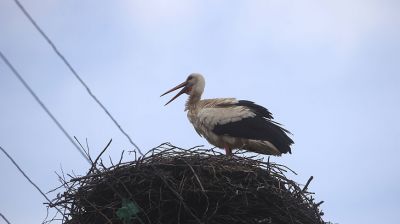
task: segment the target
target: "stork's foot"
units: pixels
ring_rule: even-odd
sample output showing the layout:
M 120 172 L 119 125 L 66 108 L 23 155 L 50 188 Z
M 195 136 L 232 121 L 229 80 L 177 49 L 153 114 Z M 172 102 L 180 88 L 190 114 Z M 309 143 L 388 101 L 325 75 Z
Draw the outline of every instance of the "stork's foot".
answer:
M 232 149 L 228 148 L 230 147 L 225 146 L 225 151 L 227 156 L 232 156 Z

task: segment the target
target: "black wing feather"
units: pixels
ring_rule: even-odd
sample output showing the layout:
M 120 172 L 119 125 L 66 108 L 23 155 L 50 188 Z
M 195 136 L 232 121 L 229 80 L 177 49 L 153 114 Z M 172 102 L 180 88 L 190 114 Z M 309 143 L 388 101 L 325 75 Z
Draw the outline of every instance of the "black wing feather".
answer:
M 234 105 L 240 106 L 244 106 L 252 110 L 256 115 L 264 117 L 269 119 L 273 119 L 272 113 L 267 109 L 264 107 L 254 103 L 255 102 L 244 100 L 240 100 Z
M 291 152 L 290 145 L 294 143 L 292 139 L 286 134 L 290 132 L 283 128 L 279 126 L 279 123 L 272 121 L 272 114 L 265 108 L 250 101 L 241 100 L 235 105 L 240 106 L 245 106 L 252 110 L 257 116 L 242 119 L 242 120 L 225 124 L 218 124 L 214 126 L 213 132 L 218 135 L 225 135 L 256 140 L 261 140 L 268 141 L 274 145 L 277 149 L 283 153 Z

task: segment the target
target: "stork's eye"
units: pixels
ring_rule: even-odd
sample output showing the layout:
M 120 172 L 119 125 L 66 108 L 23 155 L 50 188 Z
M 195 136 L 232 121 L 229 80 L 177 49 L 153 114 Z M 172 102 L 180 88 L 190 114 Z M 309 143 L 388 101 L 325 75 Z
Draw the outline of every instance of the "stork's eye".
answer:
M 188 82 L 190 80 L 193 79 L 193 76 L 189 76 L 187 79 Z

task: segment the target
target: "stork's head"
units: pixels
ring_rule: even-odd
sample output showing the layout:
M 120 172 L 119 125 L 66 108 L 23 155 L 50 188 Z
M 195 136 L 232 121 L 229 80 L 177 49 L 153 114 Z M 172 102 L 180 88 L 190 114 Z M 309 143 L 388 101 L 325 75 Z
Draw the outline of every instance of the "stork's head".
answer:
M 197 73 L 192 73 L 187 77 L 186 81 L 180 84 L 168 91 L 161 95 L 162 96 L 163 96 L 178 89 L 182 88 L 178 94 L 176 95 L 169 101 L 164 105 L 168 104 L 177 98 L 184 93 L 188 94 L 191 97 L 200 98 L 204 90 L 205 85 L 205 81 L 203 76 L 201 74 Z

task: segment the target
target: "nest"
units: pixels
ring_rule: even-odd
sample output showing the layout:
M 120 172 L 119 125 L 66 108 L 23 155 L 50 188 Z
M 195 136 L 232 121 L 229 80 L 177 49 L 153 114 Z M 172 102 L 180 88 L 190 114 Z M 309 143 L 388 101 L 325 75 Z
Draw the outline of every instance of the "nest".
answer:
M 87 175 L 73 178 L 68 181 L 63 179 L 64 193 L 57 196 L 49 206 L 54 207 L 63 212 L 63 223 L 73 224 L 86 223 L 178 224 L 225 223 L 268 224 L 266 223 L 282 224 L 291 223 L 295 224 L 324 223 L 321 217 L 322 213 L 318 208 L 321 203 L 315 203 L 307 187 L 312 178 L 302 188 L 295 182 L 286 178 L 284 174 L 290 170 L 284 166 L 252 157 L 246 157 L 242 154 L 229 157 L 211 149 L 202 149 L 198 147 L 190 149 L 182 149 L 166 143 L 155 148 L 145 155 L 131 162 L 117 164 L 107 168 L 101 162 L 97 164 L 98 157 Z

